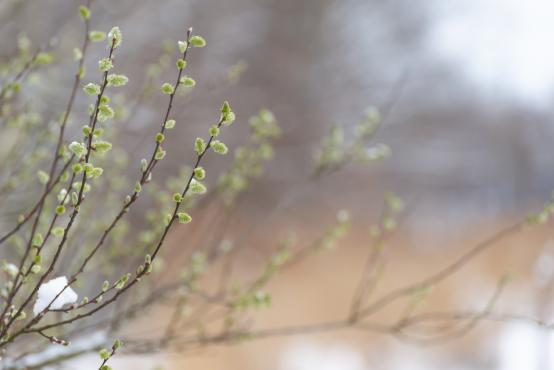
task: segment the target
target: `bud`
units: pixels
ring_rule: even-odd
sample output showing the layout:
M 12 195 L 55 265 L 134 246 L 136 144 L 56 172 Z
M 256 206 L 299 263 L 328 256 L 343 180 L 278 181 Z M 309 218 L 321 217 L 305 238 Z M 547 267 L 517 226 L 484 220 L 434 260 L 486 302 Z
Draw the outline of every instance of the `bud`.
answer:
M 64 214 L 66 210 L 64 206 L 62 205 L 58 205 L 60 206 L 57 206 L 55 211 L 57 215 L 62 215 Z
M 162 92 L 165 94 L 170 95 L 174 93 L 174 86 L 169 83 L 164 83 L 161 87 Z
M 195 179 L 199 180 L 203 180 L 205 178 L 206 174 L 206 173 L 203 167 L 198 167 L 194 169 L 194 175 Z
M 99 95 L 101 90 L 100 86 L 97 84 L 93 83 L 89 83 L 83 87 L 84 92 L 89 95 Z
M 192 46 L 197 47 L 204 47 L 206 44 L 206 42 L 204 38 L 200 36 L 196 35 L 191 37 L 190 37 L 189 41 Z
M 114 50 L 116 48 L 121 44 L 122 40 L 122 34 L 120 29 L 117 26 L 112 28 L 108 34 L 108 37 L 111 45 L 112 43 L 113 45 Z
M 40 52 L 35 58 L 35 63 L 39 65 L 44 65 L 51 64 L 53 59 L 52 55 L 48 53 L 44 52 Z
M 172 119 L 166 121 L 164 127 L 167 129 L 171 129 L 175 127 L 175 125 L 176 121 Z
M 42 234 L 38 233 L 36 233 L 33 238 L 32 241 L 32 246 L 39 247 L 43 244 L 44 241 L 43 238 Z
M 219 135 L 220 131 L 219 127 L 216 126 L 218 125 L 212 125 L 209 130 L 209 135 L 215 137 Z
M 178 41 L 178 47 L 180 52 L 183 53 L 187 50 L 188 44 L 187 42 L 183 41 Z
M 109 359 L 110 355 L 110 352 L 106 349 L 104 348 L 99 351 L 100 358 L 103 360 L 105 360 Z
M 140 167 L 142 172 L 145 172 L 147 170 L 148 164 L 147 160 L 143 158 L 142 160 L 141 158 Z
M 51 230 L 52 235 L 53 235 L 57 237 L 63 237 L 64 235 L 64 229 L 61 227 L 56 227 Z
M 210 146 L 214 151 L 214 152 L 218 154 L 225 155 L 228 151 L 228 149 L 226 145 L 222 142 L 218 140 L 213 140 Z
M 125 285 L 128 281 L 131 276 L 131 274 L 129 273 L 127 273 L 120 278 L 116 284 L 115 288 L 119 290 L 121 290 Z
M 108 86 L 119 87 L 123 86 L 127 84 L 129 80 L 127 76 L 119 74 L 111 74 L 107 76 Z
M 83 20 L 87 20 L 90 19 L 90 9 L 83 5 L 82 4 L 79 8 L 79 12 L 80 16 Z
M 95 152 L 99 154 L 103 154 L 111 150 L 112 146 L 112 144 L 108 142 L 104 141 L 98 141 L 94 143 L 93 143 L 92 147 L 95 151 Z
M 193 178 L 190 183 L 190 184 L 189 188 L 192 194 L 202 194 L 206 193 L 207 189 L 204 184 L 203 184 L 199 181 Z
M 178 59 L 176 63 L 176 65 L 179 70 L 183 70 L 186 67 L 187 63 L 184 59 Z
M 155 159 L 157 160 L 161 160 L 165 157 L 166 153 L 167 152 L 160 147 L 156 152 L 155 155 Z
M 192 78 L 188 76 L 185 76 L 180 79 L 180 83 L 184 85 L 186 87 L 193 87 L 196 85 L 196 81 Z
M 116 351 L 123 346 L 123 344 L 121 340 L 119 339 L 115 339 L 114 343 L 112 347 L 113 350 Z
M 185 224 L 189 223 L 192 221 L 192 217 L 187 213 L 185 212 L 181 212 L 177 214 L 178 219 L 180 223 Z
M 195 149 L 196 153 L 200 155 L 201 154 L 205 151 L 206 147 L 206 143 L 205 143 L 204 139 L 200 138 L 196 138 L 195 143 Z
M 47 184 L 50 178 L 48 174 L 44 171 L 43 170 L 39 170 L 37 173 L 37 178 L 38 176 L 39 182 L 42 184 Z
M 87 149 L 84 143 L 76 142 L 71 142 L 68 147 L 70 151 L 79 157 L 85 155 L 87 151 Z
M 113 67 L 113 61 L 109 58 L 102 58 L 98 63 L 99 70 L 102 72 L 106 72 L 112 69 Z
M 181 194 L 180 193 L 177 193 L 173 194 L 173 200 L 177 203 L 181 203 L 183 199 Z
M 89 33 L 89 39 L 93 42 L 99 42 L 105 40 L 106 36 L 106 33 L 102 31 L 98 31 L 94 30 Z

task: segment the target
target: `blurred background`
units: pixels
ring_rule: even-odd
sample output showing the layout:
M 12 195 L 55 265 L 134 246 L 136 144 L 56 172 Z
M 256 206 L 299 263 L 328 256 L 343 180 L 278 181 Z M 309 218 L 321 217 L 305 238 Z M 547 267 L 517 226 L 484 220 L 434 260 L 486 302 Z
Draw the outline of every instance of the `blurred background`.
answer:
M 188 68 L 198 85 L 187 101 L 176 106 L 180 122 L 168 147 L 175 153 L 159 166 L 162 178 L 193 157 L 187 149 L 212 120 L 222 100 L 229 99 L 238 117 L 236 126 L 225 138 L 231 149 L 244 142 L 247 118 L 264 106 L 273 111 L 283 131 L 267 171 L 240 205 L 240 221 L 261 245 L 269 234 L 274 239 L 294 233 L 306 241 L 334 219 L 337 209 L 349 209 L 355 227 L 335 251 L 317 256 L 271 283 L 274 306 L 260 314 L 260 326 L 321 321 L 345 314 L 365 259 L 369 229 L 381 213 L 383 192 L 393 191 L 405 200 L 408 209 L 391 241 L 389 260 L 380 290 L 384 292 L 439 268 L 484 237 L 541 205 L 550 197 L 554 182 L 553 138 L 554 51 L 550 45 L 554 30 L 554 3 L 547 0 L 390 0 L 386 1 L 364 0 L 94 0 L 92 28 L 106 31 L 116 24 L 123 30 L 124 44 L 117 57 L 118 72 L 125 73 L 132 81 L 123 91 L 132 102 L 144 81 L 146 66 L 157 60 L 163 41 L 182 39 L 188 26 L 207 39 L 208 47 L 192 54 Z M 349 331 L 264 340 L 223 348 L 210 348 L 181 357 L 175 354 L 114 358 L 114 368 L 151 369 L 155 368 L 321 370 L 410 369 L 554 369 L 554 343 L 550 335 L 526 324 L 484 324 L 467 337 L 425 348 L 399 342 L 393 338 Z M 488 253 L 435 292 L 427 307 L 481 308 L 499 276 L 508 271 L 515 277 L 499 307 L 551 320 L 554 241 L 547 229 L 522 234 Z M 75 0 L 4 0 L 0 2 L 0 27 L 2 54 L 15 49 L 17 35 L 24 31 L 37 45 L 56 38 L 62 65 L 80 39 Z M 393 155 L 382 162 L 368 165 L 353 165 L 308 188 L 304 182 L 314 162 L 314 150 L 333 124 L 341 125 L 350 133 L 371 105 L 388 111 L 375 141 L 390 145 Z M 121 140 L 136 159 L 149 152 L 142 140 L 150 135 L 163 107 L 162 97 L 156 96 L 151 104 L 138 107 Z M 53 70 L 47 78 L 64 83 L 53 85 L 40 103 L 53 108 L 73 78 L 62 69 Z M 238 84 L 222 83 L 230 66 L 245 66 Z M 214 172 L 226 168 L 226 159 L 210 158 L 204 166 Z M 96 47 L 89 56 L 90 71 L 104 51 Z M 177 231 L 172 238 L 178 243 L 187 233 Z M 245 270 L 256 261 L 245 259 Z M 270 215 L 279 222 L 263 222 Z

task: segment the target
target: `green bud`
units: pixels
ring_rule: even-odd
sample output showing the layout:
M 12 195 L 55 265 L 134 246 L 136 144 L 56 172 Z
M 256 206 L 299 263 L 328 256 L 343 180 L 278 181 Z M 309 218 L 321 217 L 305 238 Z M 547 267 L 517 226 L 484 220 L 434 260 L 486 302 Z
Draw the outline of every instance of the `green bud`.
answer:
M 161 160 L 165 157 L 166 153 L 167 152 L 160 147 L 156 152 L 155 155 L 155 159 L 157 160 Z
M 99 154 L 103 154 L 111 150 L 112 146 L 112 144 L 108 142 L 104 141 L 98 141 L 94 143 L 93 143 L 92 147 L 95 151 L 95 152 Z
M 196 153 L 200 155 L 201 154 L 205 151 L 206 147 L 206 143 L 205 143 L 204 139 L 200 138 L 196 138 L 195 143 L 195 149 Z
M 38 247 L 42 246 L 42 245 L 44 241 L 42 234 L 38 233 L 36 233 L 33 238 L 32 241 L 32 246 Z
M 173 194 L 173 200 L 177 203 L 181 203 L 183 199 L 181 194 L 180 193 L 177 193 Z
M 216 126 L 218 125 L 212 125 L 209 130 L 209 135 L 215 137 L 219 135 L 220 131 L 219 127 Z
M 193 87 L 196 85 L 196 81 L 192 78 L 188 76 L 185 76 L 180 79 L 180 83 L 187 87 Z
M 99 42 L 105 40 L 106 37 L 106 33 L 102 31 L 98 31 L 94 30 L 89 33 L 89 39 L 93 42 Z
M 102 360 L 105 360 L 109 359 L 110 355 L 110 352 L 108 350 L 104 348 L 99 351 L 99 354 Z
M 103 173 L 103 169 L 99 167 L 94 167 L 90 172 L 90 177 L 95 178 L 96 178 L 100 177 Z
M 112 59 L 108 58 L 102 58 L 98 63 L 98 67 L 101 72 L 106 72 L 112 69 L 114 65 Z
M 142 160 L 141 158 L 140 167 L 142 172 L 145 172 L 147 170 L 148 164 L 147 160 L 143 158 Z
M 78 202 L 78 194 L 76 192 L 72 192 L 71 195 L 71 199 L 72 205 L 74 205 L 75 206 Z
M 161 143 L 163 142 L 165 138 L 164 134 L 160 133 L 157 133 L 155 137 L 155 139 L 157 143 Z
M 192 36 L 189 40 L 190 44 L 195 47 L 204 47 L 206 44 L 206 42 L 204 38 L 200 36 L 196 35 L 194 36 Z
M 51 64 L 53 60 L 53 58 L 51 54 L 44 52 L 40 52 L 35 58 L 35 60 L 36 64 L 40 65 L 44 65 Z
M 79 8 L 79 12 L 80 16 L 83 20 L 87 20 L 90 19 L 90 9 L 83 5 L 82 4 Z
M 114 110 L 108 105 L 106 104 L 101 104 L 98 108 L 99 112 L 98 117 L 99 122 L 104 122 L 111 118 L 113 118 L 115 114 Z
M 128 281 L 130 279 L 131 275 L 132 274 L 128 273 L 124 275 L 118 280 L 118 281 L 115 286 L 116 289 L 121 290 L 125 285 Z
M 186 67 L 187 63 L 184 59 L 178 59 L 176 63 L 176 65 L 179 70 L 183 70 Z
M 235 121 L 236 117 L 234 113 L 235 112 L 225 112 L 227 113 L 222 113 L 221 117 L 221 121 L 224 125 L 228 126 L 232 124 Z
M 76 142 L 71 142 L 68 147 L 70 151 L 79 157 L 85 155 L 87 151 L 87 148 L 84 143 Z
M 83 170 L 83 166 L 79 163 L 77 163 L 72 166 L 73 173 L 74 172 L 76 174 L 81 173 Z
M 104 281 L 102 287 L 102 291 L 105 292 L 109 289 L 110 285 L 109 281 L 105 280 L 107 281 Z
M 82 131 L 84 136 L 88 136 L 90 135 L 92 131 L 91 127 L 90 127 L 87 125 L 86 125 L 82 127 Z
M 33 262 L 34 264 L 38 264 L 40 265 L 42 261 L 42 256 L 39 254 L 38 254 L 33 258 Z
M 190 192 L 193 194 L 202 194 L 206 193 L 207 189 L 204 184 L 203 184 L 199 181 L 193 178 L 191 181 L 189 188 Z
M 161 88 L 162 92 L 165 94 L 170 95 L 174 93 L 174 86 L 169 83 L 164 83 Z
M 76 191 L 80 191 L 82 184 L 82 182 L 74 182 L 72 185 L 72 186 Z M 90 191 L 90 185 L 86 183 L 85 182 L 84 190 L 83 188 L 83 193 L 86 193 Z
M 38 176 L 39 181 L 41 184 L 45 184 L 48 183 L 50 177 L 49 176 L 45 171 L 41 170 L 40 169 L 37 173 L 37 178 Z
M 121 340 L 119 339 L 115 339 L 114 343 L 112 347 L 113 350 L 116 351 L 123 346 L 123 344 Z
M 57 215 L 62 215 L 64 214 L 66 210 L 64 206 L 62 205 L 58 205 L 60 206 L 57 206 L 55 211 Z
M 120 29 L 117 26 L 112 28 L 108 34 L 108 36 L 110 44 L 114 43 L 113 44 L 114 49 L 118 47 L 121 44 L 122 40 L 122 34 Z
M 83 54 L 80 48 L 74 48 L 73 51 L 73 58 L 75 61 L 79 61 L 83 58 Z
M 218 140 L 215 140 L 211 142 L 211 147 L 214 151 L 214 152 L 218 154 L 225 155 L 228 151 L 228 149 L 226 145 L 222 142 Z
M 97 84 L 93 83 L 89 83 L 83 87 L 84 92 L 89 95 L 99 95 L 101 90 L 100 86 Z
M 123 86 L 127 84 L 129 80 L 125 75 L 117 74 L 111 74 L 107 76 L 108 86 L 119 87 Z
M 178 47 L 180 52 L 183 53 L 185 52 L 188 46 L 188 43 L 184 41 L 178 41 Z
M 189 223 L 192 221 L 192 217 L 187 213 L 185 212 L 181 212 L 177 214 L 178 219 L 180 223 L 185 224 Z
M 52 235 L 53 235 L 57 237 L 63 237 L 64 233 L 64 229 L 61 227 L 56 227 L 51 230 Z
M 135 185 L 135 188 L 134 189 L 136 193 L 140 193 L 142 189 L 142 187 L 140 183 L 138 181 Z
M 34 274 L 38 274 L 41 270 L 41 266 L 36 264 L 31 267 L 31 272 Z
M 168 226 L 170 223 L 172 219 L 172 214 L 168 213 L 164 216 L 164 225 Z
M 165 121 L 165 126 L 163 126 L 167 129 L 171 129 L 175 127 L 176 121 L 172 119 Z
M 194 177 L 198 180 L 202 180 L 205 178 L 206 174 L 205 169 L 201 167 L 198 167 L 194 169 Z
M 64 188 L 62 188 L 59 192 L 57 196 L 57 198 L 58 202 L 62 202 L 66 198 L 67 192 L 68 191 Z
M 227 113 L 231 112 L 230 103 L 229 105 L 228 101 L 224 101 L 224 103 L 222 105 L 221 109 L 221 113 Z

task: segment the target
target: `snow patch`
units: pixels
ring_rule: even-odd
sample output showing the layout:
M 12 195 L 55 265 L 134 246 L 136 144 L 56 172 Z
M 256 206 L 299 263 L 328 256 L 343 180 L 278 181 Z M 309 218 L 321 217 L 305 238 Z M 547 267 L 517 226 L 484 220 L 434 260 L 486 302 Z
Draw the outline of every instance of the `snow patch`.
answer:
M 35 304 L 33 310 L 34 315 L 38 315 L 40 313 L 54 300 L 54 302 L 50 305 L 50 309 L 60 309 L 66 304 L 70 304 L 76 302 L 79 296 L 69 287 L 64 290 L 68 283 L 66 276 L 61 276 L 41 285 L 38 291 L 38 296 Z M 60 295 L 56 298 L 59 293 Z

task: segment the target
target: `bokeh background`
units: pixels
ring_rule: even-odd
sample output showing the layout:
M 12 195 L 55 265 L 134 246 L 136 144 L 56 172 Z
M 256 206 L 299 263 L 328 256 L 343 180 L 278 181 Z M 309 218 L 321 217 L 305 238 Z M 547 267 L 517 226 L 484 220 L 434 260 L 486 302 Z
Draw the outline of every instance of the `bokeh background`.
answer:
M 145 77 L 144 69 L 158 57 L 163 41 L 181 39 L 189 25 L 206 38 L 209 46 L 191 56 L 189 71 L 199 83 L 190 99 L 178 108 L 180 122 L 169 150 L 188 149 L 224 99 L 229 99 L 239 119 L 226 141 L 232 149 L 241 143 L 246 133 L 245 120 L 264 106 L 273 111 L 283 130 L 274 159 L 241 206 L 241 224 L 263 243 L 263 237 L 279 238 L 293 232 L 306 239 L 320 231 L 342 207 L 351 210 L 355 228 L 335 252 L 317 257 L 273 282 L 274 307 L 260 314 L 260 326 L 310 322 L 341 316 L 347 309 L 364 257 L 369 225 L 379 217 L 383 192 L 392 190 L 406 201 L 408 209 L 391 244 L 390 262 L 380 290 L 384 291 L 436 269 L 476 242 L 548 200 L 554 184 L 553 127 L 554 52 L 550 44 L 554 31 L 554 3 L 547 0 L 384 0 L 96 0 L 92 6 L 94 29 L 108 30 L 115 24 L 123 30 L 124 44 L 118 56 L 118 66 L 132 81 L 123 91 L 131 101 Z M 554 369 L 554 345 L 549 334 L 532 327 L 507 323 L 502 325 L 483 325 L 470 336 L 429 348 L 414 347 L 388 337 L 346 332 L 264 340 L 226 348 L 213 348 L 182 356 L 164 355 L 115 358 L 114 368 L 152 369 L 157 366 L 198 369 L 354 370 L 377 369 Z M 500 275 L 510 270 L 516 277 L 499 306 L 550 320 L 554 243 L 547 229 L 515 238 L 482 257 L 436 293 L 428 306 L 480 307 Z M 335 122 L 351 130 L 369 106 L 391 107 L 376 139 L 391 146 L 393 155 L 385 161 L 368 166 L 354 165 L 308 189 L 303 182 L 313 163 L 314 149 Z M 63 61 L 80 37 L 75 0 L 5 0 L 0 3 L 0 30 L 3 53 L 13 49 L 17 35 L 24 31 L 37 45 L 55 38 Z M 137 158 L 148 151 L 143 141 L 160 114 L 163 100 L 159 97 L 138 109 L 125 133 L 123 143 Z M 60 69 L 48 77 L 57 82 L 41 103 L 54 108 L 73 77 Z M 248 66 L 237 85 L 221 83 L 228 67 L 240 62 Z M 160 167 L 163 177 L 192 156 L 171 156 Z M 215 171 L 225 168 L 226 161 L 214 157 L 205 166 Z M 96 49 L 90 59 L 90 69 L 101 54 Z M 187 234 L 179 231 L 173 237 L 177 242 Z M 246 270 L 256 260 L 244 260 Z M 279 222 L 264 222 L 269 215 Z

